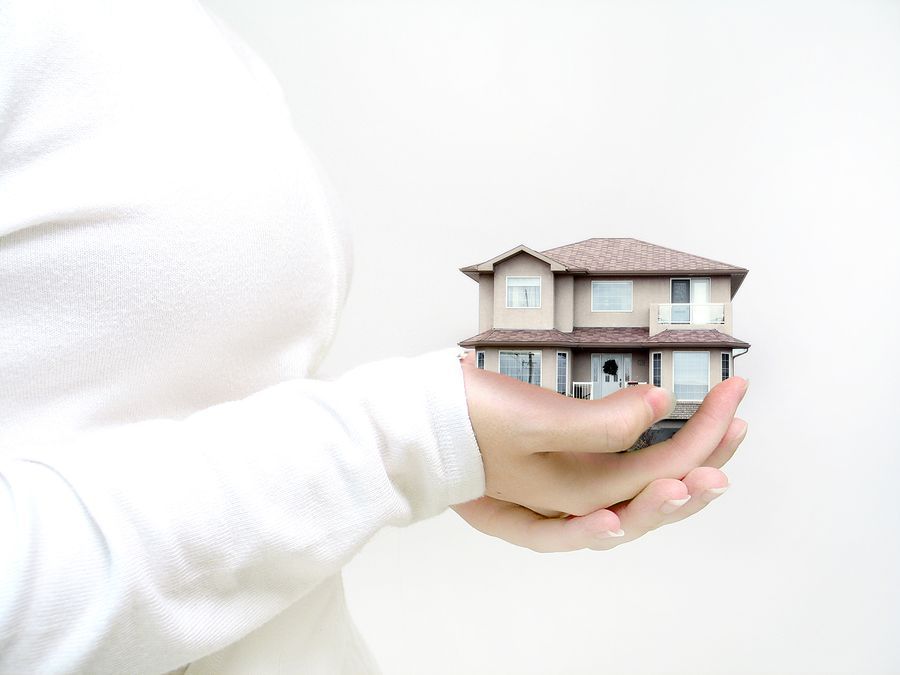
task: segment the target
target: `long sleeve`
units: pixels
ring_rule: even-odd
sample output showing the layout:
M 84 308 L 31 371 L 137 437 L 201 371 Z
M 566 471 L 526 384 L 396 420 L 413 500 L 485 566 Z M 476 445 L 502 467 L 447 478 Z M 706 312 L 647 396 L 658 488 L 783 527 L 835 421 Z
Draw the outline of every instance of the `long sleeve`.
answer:
M 183 664 L 231 643 L 275 615 L 349 560 L 370 536 L 385 525 L 403 525 L 437 514 L 449 505 L 482 496 L 484 488 L 483 466 L 467 413 L 458 349 L 450 348 L 411 358 L 388 359 L 361 366 L 330 382 L 301 379 L 278 384 L 240 400 L 216 405 L 181 420 L 147 420 L 46 443 L 7 456 L 0 465 L 0 496 L 3 539 L 0 604 L 0 672 L 155 672 Z
M 295 131 L 279 85 L 260 58 L 195 0 L 117 1 L 0 0 L 0 537 L 0 672 L 157 673 L 237 649 L 255 665 L 275 651 L 253 639 L 264 631 L 305 638 L 274 656 L 276 667 L 246 670 L 336 672 L 344 645 L 323 641 L 306 603 L 339 586 L 339 569 L 381 526 L 409 524 L 483 493 L 483 467 L 467 412 L 458 348 L 369 363 L 332 382 L 312 379 L 336 332 L 351 273 L 349 235 L 317 163 Z M 346 628 L 342 594 L 325 597 L 337 629 Z

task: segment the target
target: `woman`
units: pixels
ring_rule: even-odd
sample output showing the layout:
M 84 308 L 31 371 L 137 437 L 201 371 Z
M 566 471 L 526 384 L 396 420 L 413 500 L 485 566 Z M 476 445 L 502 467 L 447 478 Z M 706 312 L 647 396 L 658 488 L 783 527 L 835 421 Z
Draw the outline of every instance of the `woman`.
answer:
M 350 278 L 350 240 L 311 155 L 294 134 L 281 90 L 262 62 L 217 19 L 192 0 L 153 2 L 3 0 L 0 4 L 0 460 L 3 548 L 0 554 L 0 671 L 5 672 L 365 673 L 378 671 L 347 613 L 339 570 L 381 526 L 409 524 L 453 506 L 474 527 L 536 550 L 605 549 L 695 512 L 728 485 L 720 468 L 743 438 L 747 424 L 732 417 L 747 383 L 735 377 L 711 391 L 702 410 L 675 438 L 649 452 L 617 454 L 674 403 L 664 390 L 640 386 L 588 405 L 479 369 L 457 348 L 367 364 L 330 383 L 312 378 L 333 337 Z M 511 414 L 528 422 L 510 431 L 504 424 Z

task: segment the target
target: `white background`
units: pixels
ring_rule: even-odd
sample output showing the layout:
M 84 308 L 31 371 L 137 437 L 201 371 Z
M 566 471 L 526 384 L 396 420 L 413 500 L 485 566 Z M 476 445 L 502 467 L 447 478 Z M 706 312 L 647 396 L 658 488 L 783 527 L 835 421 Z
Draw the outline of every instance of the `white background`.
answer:
M 346 569 L 349 602 L 359 625 L 388 675 L 432 673 L 900 673 L 900 554 L 900 452 L 898 226 L 900 222 L 900 2 L 694 1 L 279 1 L 207 0 L 265 58 L 283 84 L 299 131 L 324 164 L 355 232 L 354 281 L 339 335 L 321 374 L 330 377 L 367 360 L 446 347 L 477 332 L 477 284 L 457 271 L 522 243 L 539 250 L 592 237 L 634 237 L 751 269 L 734 303 L 736 336 L 754 345 L 734 369 L 752 381 L 740 414 L 751 423 L 748 438 L 727 469 L 733 488 L 700 515 L 611 552 L 540 555 L 480 535 L 451 512 L 406 529 L 382 531 Z

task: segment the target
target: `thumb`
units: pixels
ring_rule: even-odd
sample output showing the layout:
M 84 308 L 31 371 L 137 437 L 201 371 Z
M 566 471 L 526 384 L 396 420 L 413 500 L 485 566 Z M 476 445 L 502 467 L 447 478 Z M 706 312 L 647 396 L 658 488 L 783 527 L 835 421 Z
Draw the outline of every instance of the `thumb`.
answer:
M 650 385 L 636 385 L 621 390 L 600 400 L 585 400 L 560 397 L 562 405 L 557 406 L 555 421 L 558 426 L 548 431 L 543 443 L 543 452 L 583 452 L 594 453 L 617 452 L 629 449 L 651 425 L 669 415 L 675 407 L 675 397 L 670 391 Z

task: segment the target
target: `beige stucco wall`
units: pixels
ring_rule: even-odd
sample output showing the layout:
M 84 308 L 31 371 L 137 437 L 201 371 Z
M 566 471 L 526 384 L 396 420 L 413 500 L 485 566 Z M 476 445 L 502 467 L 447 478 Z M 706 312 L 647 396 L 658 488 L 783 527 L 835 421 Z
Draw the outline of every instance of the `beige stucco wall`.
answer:
M 574 298 L 574 324 L 579 327 L 649 327 L 649 307 L 652 302 L 665 302 L 667 279 L 651 277 L 630 279 L 626 277 L 616 278 L 579 277 L 575 279 Z M 633 281 L 633 312 L 591 312 L 591 284 L 593 280 L 612 281 Z
M 657 305 L 671 302 L 671 277 L 576 277 L 566 274 L 553 274 L 547 264 L 525 253 L 521 253 L 496 265 L 494 274 L 482 274 L 479 278 L 479 333 L 493 328 L 506 329 L 557 329 L 568 333 L 575 327 L 648 327 L 651 336 L 665 329 L 717 329 L 731 336 L 733 329 L 730 295 L 731 281 L 729 276 L 711 276 L 711 302 L 725 304 L 725 324 L 657 324 Z M 591 284 L 592 280 L 631 280 L 633 285 L 633 310 L 629 312 L 595 312 L 591 310 Z M 539 276 L 541 280 L 541 308 L 506 308 L 506 276 Z
M 489 370 L 493 372 L 499 372 L 499 358 L 498 354 L 499 352 L 498 348 L 486 347 L 475 351 L 485 351 L 485 370 Z
M 493 328 L 493 310 L 494 306 L 493 293 L 493 274 L 479 274 L 479 328 L 478 332 L 481 333 Z
M 572 275 L 564 274 L 556 274 L 554 279 L 555 293 L 554 312 L 555 310 L 554 327 L 563 332 L 572 332 L 574 323 L 574 280 Z
M 576 277 L 574 283 L 574 325 L 580 327 L 651 327 L 651 304 L 669 303 L 671 299 L 671 277 L 624 277 Z M 595 280 L 610 281 L 631 280 L 633 284 L 633 312 L 591 312 L 591 282 Z M 710 277 L 711 294 L 711 303 L 730 303 L 730 276 L 714 276 Z M 726 310 L 726 321 L 730 321 L 730 305 Z M 689 327 L 700 328 L 704 326 L 695 325 Z
M 554 325 L 554 279 L 549 264 L 539 260 L 526 253 L 520 253 L 494 266 L 493 299 L 493 328 L 504 329 L 552 329 Z M 506 276 L 539 276 L 541 280 L 541 306 L 537 308 L 506 308 Z

